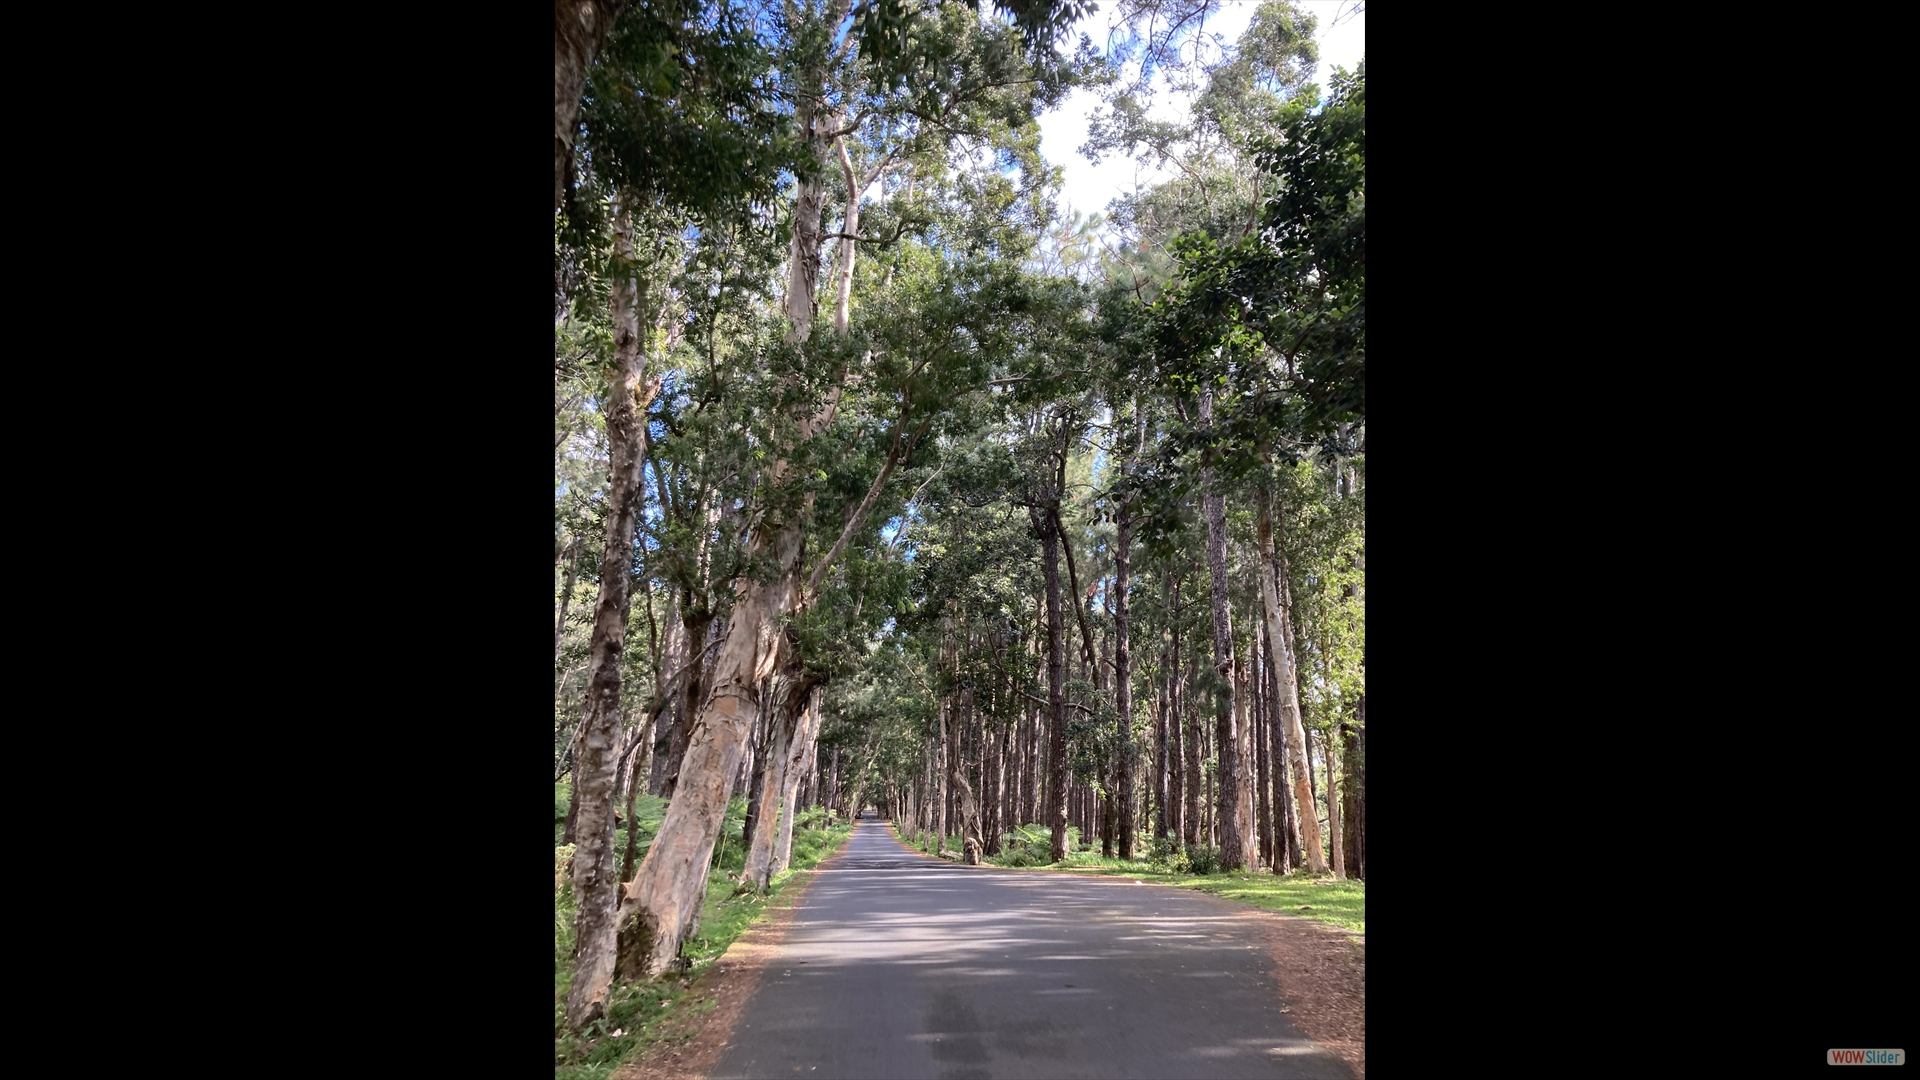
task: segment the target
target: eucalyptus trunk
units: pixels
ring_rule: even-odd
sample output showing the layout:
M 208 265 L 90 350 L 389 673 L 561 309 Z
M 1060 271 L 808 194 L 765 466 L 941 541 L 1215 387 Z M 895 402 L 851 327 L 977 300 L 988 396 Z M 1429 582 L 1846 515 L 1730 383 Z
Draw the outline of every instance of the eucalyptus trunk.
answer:
M 1256 821 L 1254 803 L 1254 786 L 1251 773 L 1253 758 L 1250 701 L 1252 687 L 1248 664 L 1242 657 L 1236 657 L 1234 687 L 1234 724 L 1233 731 L 1236 784 L 1231 794 L 1235 805 L 1234 813 L 1227 820 L 1232 822 L 1234 831 L 1231 842 L 1237 845 L 1238 860 L 1234 869 L 1252 869 L 1257 861 Z M 1222 835 L 1223 848 L 1230 842 L 1224 829 Z
M 1170 784 L 1168 724 L 1169 704 L 1166 694 L 1163 690 L 1157 704 L 1157 717 L 1155 737 L 1156 756 L 1154 778 L 1155 824 L 1155 838 L 1163 841 L 1170 833 L 1170 818 L 1168 810 L 1168 799 L 1174 789 Z
M 1113 797 L 1116 801 L 1114 831 L 1118 833 L 1119 857 L 1126 860 L 1134 858 L 1133 758 L 1132 713 L 1129 591 L 1131 582 L 1130 559 L 1132 528 L 1130 501 L 1122 498 L 1117 511 L 1115 561 L 1114 649 L 1115 653 L 1114 698 L 1117 717 L 1116 745 L 1118 749 Z
M 1343 756 L 1346 766 L 1346 782 L 1343 788 L 1345 871 L 1354 879 L 1364 879 L 1365 821 L 1364 705 L 1366 697 L 1362 693 L 1355 706 L 1356 723 L 1342 723 L 1341 728 L 1344 739 Z
M 613 795 L 621 717 L 621 663 L 628 612 L 634 536 L 641 505 L 640 472 L 646 434 L 644 412 L 660 382 L 647 382 L 638 314 L 642 303 L 639 280 L 623 276 L 614 283 L 611 308 L 615 330 L 614 366 L 606 401 L 606 426 L 610 450 L 606 530 L 589 652 L 590 675 L 584 715 L 576 734 L 574 775 L 578 806 L 573 867 L 576 904 L 576 964 L 564 1011 L 568 1024 L 578 1031 L 602 1013 L 613 973 L 616 933 L 615 900 L 621 886 L 615 870 Z M 630 216 L 620 213 L 616 243 L 630 258 L 633 246 Z
M 1346 878 L 1345 853 L 1342 844 L 1341 806 L 1339 801 L 1336 756 L 1337 738 L 1330 732 L 1323 745 L 1326 763 L 1329 815 L 1329 843 L 1334 877 Z
M 1277 720 L 1285 739 L 1292 772 L 1293 791 L 1300 810 L 1298 816 L 1303 852 L 1309 870 L 1317 875 L 1328 871 L 1319 830 L 1297 689 L 1297 676 L 1289 644 L 1295 639 L 1286 600 L 1286 579 L 1275 559 L 1272 500 L 1263 498 L 1257 528 L 1257 542 L 1261 550 L 1260 580 L 1269 652 L 1277 683 L 1279 712 Z
M 637 833 L 636 804 L 639 790 L 643 785 L 648 769 L 652 733 L 657 722 L 658 712 L 649 713 L 641 728 L 634 733 L 635 744 L 626 751 L 633 756 L 627 783 L 625 809 L 627 840 L 621 862 L 620 879 L 623 883 L 631 879 L 637 855 Z
M 1256 625 L 1252 659 L 1249 665 L 1249 702 L 1253 716 L 1252 735 L 1257 781 L 1255 786 L 1257 802 L 1254 819 L 1258 834 L 1261 858 L 1269 868 L 1276 862 L 1271 809 L 1271 764 L 1266 732 L 1271 723 L 1266 711 L 1267 696 L 1264 692 L 1267 667 L 1259 659 L 1262 635 L 1260 627 Z
M 794 744 L 804 737 L 805 720 L 814 685 L 797 659 L 788 663 L 781 690 L 776 696 L 769 722 L 769 737 L 758 801 L 761 809 L 752 825 L 743 872 L 747 884 L 762 892 L 766 891 L 774 874 L 778 872 L 777 851 L 784 805 L 789 791 L 788 770 L 792 764 Z
M 1274 826 L 1278 833 L 1275 843 L 1276 855 L 1274 869 L 1276 873 L 1287 873 L 1302 863 L 1301 848 L 1294 808 L 1294 795 L 1287 781 L 1287 757 L 1283 727 L 1279 719 L 1277 675 L 1270 659 L 1264 666 L 1265 678 L 1262 692 L 1269 716 L 1268 733 L 1274 781 L 1274 800 L 1278 807 L 1274 815 Z M 1271 635 L 1262 634 L 1268 652 L 1262 655 L 1271 656 Z
M 1064 637 L 1059 570 L 1059 549 L 1061 538 L 1053 520 L 1043 514 L 1036 524 L 1042 544 L 1043 570 L 1046 592 L 1049 737 L 1046 815 L 1051 829 L 1051 861 L 1058 862 L 1067 858 L 1068 794 Z
M 638 972 L 651 978 L 676 965 L 682 942 L 698 914 L 705 893 L 706 875 L 723 822 L 732 780 L 741 764 L 752 727 L 762 707 L 762 690 L 777 661 L 778 619 L 788 610 L 804 536 L 802 521 L 770 521 L 749 546 L 748 556 L 767 553 L 782 571 L 772 582 L 750 577 L 741 579 L 705 698 L 691 727 L 675 794 L 649 853 L 622 897 L 622 921 L 639 920 L 633 930 Z
M 966 755 L 961 751 L 964 741 L 956 730 L 953 749 L 949 759 L 949 783 L 959 798 L 959 821 L 963 862 L 968 865 L 979 865 L 982 855 L 981 827 L 980 816 L 973 786 L 966 775 Z M 970 689 L 962 692 L 966 698 L 965 713 L 972 713 L 972 693 Z
M 705 892 L 706 874 L 730 796 L 729 781 L 737 769 L 760 704 L 761 689 L 776 663 L 781 622 L 802 600 L 801 556 L 815 496 L 809 491 L 790 517 L 764 505 L 744 554 L 749 562 L 765 559 L 774 569 L 772 578 L 744 577 L 735 582 L 735 598 L 700 707 L 692 712 L 676 795 L 644 863 L 622 895 L 621 923 L 633 918 L 638 969 L 653 977 L 678 964 L 681 945 L 698 915 Z M 821 255 L 823 183 L 800 181 L 791 225 L 785 310 L 790 341 L 803 342 L 810 336 Z M 844 381 L 844 369 L 821 397 L 795 411 L 765 477 L 769 487 L 779 486 L 792 466 L 787 454 L 808 443 L 833 422 Z M 804 99 L 795 116 L 808 152 L 824 167 L 829 134 L 815 126 L 825 120 Z M 835 548 L 824 554 L 814 571 L 816 582 L 849 537 L 844 531 Z M 851 0 L 837 0 L 832 26 L 843 22 Z M 806 81 L 825 86 L 825 73 L 815 70 Z M 874 485 L 884 484 L 892 458 Z M 865 508 L 878 493 L 870 489 Z
M 1218 760 L 1216 772 L 1217 803 L 1216 808 L 1222 869 L 1238 870 L 1246 867 L 1246 818 L 1242 816 L 1243 791 L 1240 776 L 1239 708 L 1235 702 L 1235 677 L 1226 558 L 1226 528 L 1223 496 L 1214 487 L 1210 455 L 1204 457 L 1200 480 L 1203 490 L 1203 513 L 1206 524 L 1206 556 L 1210 574 L 1210 600 L 1213 628 L 1213 655 L 1215 674 L 1214 706 Z M 1213 397 L 1209 390 L 1201 399 L 1200 423 L 1211 424 Z
M 776 875 L 789 868 L 795 815 L 797 811 L 797 793 L 802 774 L 814 759 L 820 726 L 823 687 L 815 686 L 807 698 L 807 704 L 802 716 L 800 729 L 794 739 L 785 769 L 785 777 L 771 873 Z
M 690 597 L 683 597 L 681 638 L 686 644 L 687 652 L 678 701 L 666 734 L 667 748 L 659 763 L 657 789 L 659 796 L 671 802 L 677 790 L 692 720 L 705 696 L 707 667 L 703 662 L 708 655 L 709 636 L 714 628 L 714 615 L 692 601 Z
M 1202 754 L 1199 722 L 1192 707 L 1191 694 L 1197 672 L 1197 659 L 1189 655 L 1187 676 L 1181 692 L 1184 768 L 1182 825 L 1184 842 L 1190 847 L 1202 844 Z

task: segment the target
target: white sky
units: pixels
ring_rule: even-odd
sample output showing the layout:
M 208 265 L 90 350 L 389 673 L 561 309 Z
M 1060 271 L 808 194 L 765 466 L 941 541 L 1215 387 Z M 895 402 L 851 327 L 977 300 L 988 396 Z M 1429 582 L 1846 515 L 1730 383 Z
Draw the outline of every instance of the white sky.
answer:
M 1042 155 L 1049 164 L 1063 167 L 1062 210 L 1104 214 L 1107 203 L 1140 183 L 1155 182 L 1173 170 L 1163 162 L 1150 168 L 1124 157 L 1108 155 L 1096 166 L 1077 152 L 1087 138 L 1088 118 L 1100 101 L 1093 92 L 1079 88 L 1057 109 L 1041 115 Z M 1353 8 L 1353 0 L 1296 0 L 1300 8 L 1316 17 L 1320 61 L 1315 80 L 1325 92 L 1335 65 L 1353 70 L 1365 53 L 1365 13 L 1347 14 L 1337 26 L 1331 25 L 1342 11 Z M 1257 6 L 1257 0 L 1222 0 L 1217 13 L 1209 15 L 1202 31 L 1208 36 L 1220 34 L 1230 46 L 1246 28 Z M 1185 117 L 1192 95 L 1173 92 L 1162 79 L 1158 84 L 1148 114 L 1159 118 L 1174 119 Z M 1075 26 L 1075 35 L 1087 33 L 1099 48 L 1105 49 L 1107 29 L 1115 5 L 1105 3 L 1101 11 Z

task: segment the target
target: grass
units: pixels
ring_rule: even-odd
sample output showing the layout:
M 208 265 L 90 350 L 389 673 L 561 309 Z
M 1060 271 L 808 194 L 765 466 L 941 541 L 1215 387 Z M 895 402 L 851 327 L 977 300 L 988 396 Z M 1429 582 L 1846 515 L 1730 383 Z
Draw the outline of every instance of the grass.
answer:
M 572 976 L 575 907 L 570 879 L 557 890 L 555 912 L 555 1004 L 556 1080 L 601 1080 L 636 1052 L 669 1037 L 662 1030 L 662 1022 L 670 1016 L 711 1010 L 714 1000 L 688 988 L 692 977 L 717 958 L 780 897 L 796 872 L 810 868 L 840 847 L 852 830 L 847 824 L 827 825 L 818 809 L 799 815 L 793 835 L 790 870 L 776 876 L 767 895 L 739 892 L 729 875 L 739 873 L 745 860 L 739 837 L 744 822 L 745 800 L 737 798 L 728 808 L 722 843 L 716 847 L 716 866 L 710 874 L 697 931 L 683 944 L 681 955 L 691 963 L 691 973 L 642 982 L 616 982 L 609 992 L 605 1017 L 578 1034 L 568 1031 L 562 1013 Z M 665 800 L 643 797 L 636 809 L 642 832 L 640 850 L 643 854 L 664 810 Z M 556 793 L 559 818 L 564 821 L 567 794 Z M 625 829 L 617 830 L 616 852 L 624 851 Z
M 1045 825 L 1022 825 L 1006 835 L 1001 854 L 988 858 L 989 864 L 1130 878 L 1148 883 L 1191 889 L 1261 909 L 1317 920 L 1359 933 L 1366 932 L 1364 881 L 1334 879 L 1331 874 L 1316 876 L 1302 871 L 1282 876 L 1263 871 L 1199 874 L 1175 869 L 1185 863 L 1176 856 L 1160 861 L 1103 857 L 1094 848 L 1081 849 L 1076 829 L 1069 827 L 1069 855 L 1061 863 L 1049 863 L 1051 834 Z M 1141 850 L 1151 848 L 1147 840 Z

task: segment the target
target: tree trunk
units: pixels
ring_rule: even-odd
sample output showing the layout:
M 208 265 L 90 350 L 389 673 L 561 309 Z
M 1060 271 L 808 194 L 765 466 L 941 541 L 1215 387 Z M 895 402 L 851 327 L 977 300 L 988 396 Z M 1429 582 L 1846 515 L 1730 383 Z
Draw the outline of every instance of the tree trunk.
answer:
M 1036 522 L 1043 549 L 1043 570 L 1046 592 L 1048 655 L 1048 720 L 1049 724 L 1047 818 L 1051 828 L 1051 861 L 1056 862 L 1066 859 L 1068 838 L 1066 706 L 1063 614 L 1059 575 L 1059 547 L 1063 540 L 1050 514 L 1041 514 Z
M 587 73 L 627 0 L 555 0 L 555 115 L 554 138 L 555 160 L 555 208 L 556 213 L 563 202 L 565 181 L 570 167 L 575 127 Z
M 560 662 L 562 638 L 579 563 L 580 554 L 583 547 L 580 536 L 576 535 L 571 543 L 572 557 L 568 562 L 561 599 L 559 615 L 556 624 L 554 654 L 554 663 L 557 668 Z
M 657 378 L 645 386 L 645 359 L 638 321 L 640 281 L 628 278 L 615 282 L 612 299 L 615 334 L 615 367 L 608 395 L 606 425 L 610 448 L 607 529 L 589 653 L 591 672 L 584 716 L 576 734 L 575 785 L 579 800 L 573 868 L 577 908 L 575 972 L 564 1009 L 567 1023 L 578 1031 L 602 1013 L 612 976 L 616 936 L 615 899 L 621 887 L 614 868 L 612 794 L 621 711 L 621 661 L 627 617 L 635 529 L 640 509 L 640 464 L 644 456 L 644 411 L 659 383 Z M 631 223 L 624 211 L 619 218 L 617 243 L 624 252 L 632 253 Z
M 1318 817 L 1318 795 L 1316 774 L 1313 770 L 1312 763 L 1316 742 L 1313 729 L 1309 727 L 1303 730 L 1306 744 L 1308 767 L 1308 782 L 1309 792 L 1313 799 L 1313 816 L 1317 825 Z
M 1277 673 L 1271 661 L 1272 641 L 1270 634 L 1263 634 L 1269 659 L 1265 665 L 1266 679 L 1264 693 L 1271 718 L 1269 736 L 1274 778 L 1274 795 L 1278 808 L 1275 818 L 1275 828 L 1280 832 L 1276 839 L 1276 873 L 1289 873 L 1303 862 L 1294 806 L 1294 793 L 1287 779 L 1287 758 L 1284 734 L 1277 703 L 1279 697 Z
M 749 560 L 771 556 L 775 578 L 745 577 L 736 582 L 736 596 L 701 707 L 691 714 L 679 788 L 645 861 L 623 895 L 620 920 L 639 919 L 636 947 L 644 958 L 639 969 L 652 977 L 677 964 L 680 947 L 704 897 L 706 872 L 729 798 L 728 781 L 737 767 L 759 702 L 759 691 L 775 662 L 774 635 L 797 601 L 805 536 L 815 497 L 810 491 L 790 518 L 766 506 L 743 555 Z M 788 288 L 783 307 L 789 321 L 789 340 L 803 343 L 810 334 L 820 260 L 823 185 L 802 180 L 791 219 Z M 797 414 L 784 451 L 806 444 L 833 422 L 844 381 L 844 371 L 808 411 Z M 795 116 L 809 152 L 824 166 L 824 133 L 816 131 L 814 110 L 805 97 Z M 785 451 L 777 452 L 767 473 L 768 486 L 777 486 L 790 466 Z M 831 26 L 843 22 L 851 0 L 837 0 Z M 802 81 L 813 86 L 825 85 L 825 72 L 815 70 Z M 830 550 L 813 572 L 817 578 L 833 560 Z
M 963 862 L 968 865 L 979 865 L 983 851 L 980 817 L 973 787 L 966 774 L 965 740 L 956 734 L 949 767 L 949 783 L 956 792 L 959 800 L 958 824 Z M 972 712 L 972 689 L 964 690 L 964 715 Z
M 1234 832 L 1230 841 L 1223 830 L 1222 845 L 1235 844 L 1237 860 L 1232 869 L 1252 869 L 1257 858 L 1252 773 L 1253 754 L 1250 709 L 1251 681 L 1244 657 L 1235 656 L 1236 671 L 1233 688 L 1234 703 L 1233 750 L 1236 780 L 1232 794 L 1234 810 L 1226 820 L 1232 823 Z
M 1338 740 L 1330 734 L 1324 745 L 1328 783 L 1329 831 L 1329 843 L 1333 873 L 1337 879 L 1345 879 L 1345 854 L 1342 843 L 1336 757 L 1336 745 Z
M 777 852 L 783 808 L 792 786 L 788 783 L 788 767 L 793 763 L 795 744 L 804 742 L 806 719 L 814 692 L 814 682 L 808 676 L 795 648 L 794 655 L 787 663 L 781 691 L 775 697 L 774 708 L 769 718 L 769 740 L 763 756 L 765 763 L 758 801 L 762 809 L 754 822 L 743 870 L 747 884 L 763 893 L 768 889 L 772 876 L 778 872 Z
M 731 793 L 729 784 L 739 766 L 759 708 L 761 690 L 777 659 L 777 621 L 788 609 L 804 536 L 803 521 L 768 523 L 749 545 L 748 556 L 769 550 L 780 573 L 771 583 L 750 577 L 741 579 L 709 687 L 692 724 L 675 795 L 647 857 L 622 896 L 622 920 L 639 919 L 634 938 L 635 969 L 647 977 L 657 976 L 677 964 L 680 946 L 698 913 L 704 895 L 707 873 Z
M 1131 860 L 1134 856 L 1133 771 L 1133 751 L 1129 593 L 1131 580 L 1130 557 L 1132 526 L 1129 500 L 1122 499 L 1117 511 L 1114 592 L 1115 598 L 1114 621 L 1115 661 L 1114 698 L 1117 715 L 1117 774 L 1114 795 L 1117 800 L 1115 829 L 1119 836 L 1119 858 Z
M 809 694 L 802 716 L 800 730 L 792 744 L 785 769 L 785 779 L 770 879 L 789 868 L 795 815 L 797 811 L 797 792 L 802 775 L 814 760 L 821 721 L 821 711 L 824 686 L 815 685 Z
M 690 727 L 705 694 L 707 679 L 705 659 L 709 654 L 710 637 L 715 628 L 713 615 L 684 596 L 682 640 L 687 643 L 688 652 L 679 701 L 667 735 L 667 748 L 660 767 L 660 776 L 657 787 L 660 796 L 671 801 L 677 790 Z
M 952 709 L 953 692 L 937 705 L 937 731 L 934 787 L 936 806 L 933 828 L 935 833 L 935 855 L 947 851 L 945 842 L 949 826 L 950 766 L 953 756 L 950 750 L 954 725 L 949 723 L 949 715 Z M 957 662 L 957 655 L 954 651 L 950 616 L 943 636 L 941 652 L 942 667 Z
M 768 769 L 771 747 L 778 737 L 776 731 L 778 721 L 786 713 L 784 701 L 780 700 L 785 691 L 785 679 L 777 677 L 762 694 L 763 707 L 742 759 L 741 769 L 731 786 L 748 794 L 740 841 L 743 854 L 751 847 L 767 798 Z
M 1209 454 L 1204 455 L 1201 476 L 1206 534 L 1206 555 L 1210 573 L 1210 599 L 1213 621 L 1213 658 L 1217 680 L 1214 700 L 1218 762 L 1216 770 L 1218 798 L 1216 816 L 1219 826 L 1222 869 L 1239 870 L 1246 865 L 1245 820 L 1240 816 L 1242 800 L 1240 771 L 1234 663 L 1226 565 L 1226 531 L 1223 496 L 1212 489 L 1213 477 Z M 1210 390 L 1202 396 L 1199 413 L 1203 426 L 1212 423 L 1212 394 Z
M 1345 743 L 1343 752 L 1347 778 L 1344 788 L 1344 812 L 1345 870 L 1351 878 L 1364 880 L 1365 785 L 1364 776 L 1364 742 L 1365 732 L 1364 709 L 1365 694 L 1361 694 L 1355 706 L 1356 723 L 1341 725 Z
M 1199 723 L 1191 699 L 1197 673 L 1197 657 L 1190 655 L 1187 659 L 1187 675 L 1181 689 L 1184 771 L 1182 825 L 1184 842 L 1189 846 L 1197 846 L 1203 842 L 1201 803 L 1203 797 L 1201 744 Z
M 625 809 L 627 840 L 622 858 L 620 879 L 623 883 L 631 879 L 637 854 L 637 836 L 638 830 L 636 814 L 637 795 L 647 773 L 647 761 L 653 729 L 657 719 L 657 713 L 651 713 L 633 737 L 638 748 L 628 750 L 634 756 L 627 784 Z
M 1277 720 L 1286 741 L 1292 772 L 1294 795 L 1300 806 L 1301 843 L 1309 870 L 1316 875 L 1328 870 L 1322 849 L 1311 782 L 1306 743 L 1297 690 L 1297 676 L 1292 657 L 1293 630 L 1286 600 L 1287 583 L 1283 566 L 1276 565 L 1272 499 L 1263 497 L 1257 527 L 1257 541 L 1261 551 L 1261 592 L 1267 624 L 1268 647 L 1277 682 L 1279 711 Z
M 1259 834 L 1260 858 L 1268 868 L 1276 863 L 1271 808 L 1271 772 L 1266 731 L 1269 724 L 1265 706 L 1267 696 L 1264 692 L 1267 666 L 1259 661 L 1262 633 L 1256 624 L 1254 649 L 1249 666 L 1249 681 L 1248 694 L 1253 715 L 1252 736 L 1257 773 L 1256 791 L 1257 803 L 1254 820 Z
M 1171 812 L 1172 801 L 1177 797 L 1178 789 L 1174 771 L 1174 752 L 1177 744 L 1170 736 L 1170 726 L 1173 721 L 1169 693 L 1172 681 L 1170 677 L 1165 680 L 1167 685 L 1162 688 L 1158 705 L 1158 727 L 1156 734 L 1157 765 L 1155 783 L 1156 816 L 1155 835 L 1157 840 L 1164 840 L 1170 835 L 1177 836 L 1177 819 Z

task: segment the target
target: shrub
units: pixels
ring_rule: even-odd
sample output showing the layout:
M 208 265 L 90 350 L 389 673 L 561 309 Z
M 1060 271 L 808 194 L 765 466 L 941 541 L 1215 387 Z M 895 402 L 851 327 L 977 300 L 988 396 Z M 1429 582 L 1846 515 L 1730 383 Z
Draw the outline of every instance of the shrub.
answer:
M 1221 853 L 1219 848 L 1202 845 L 1196 845 L 1186 851 L 1186 859 L 1193 874 L 1210 875 L 1219 872 L 1221 865 Z
M 989 859 L 992 864 L 1009 867 L 1028 867 L 1049 865 L 1052 861 L 1051 832 L 1049 828 L 1035 823 L 1016 827 L 1005 835 L 1002 853 Z M 1077 837 L 1077 830 L 1069 828 L 1069 851 L 1073 850 L 1072 843 Z

